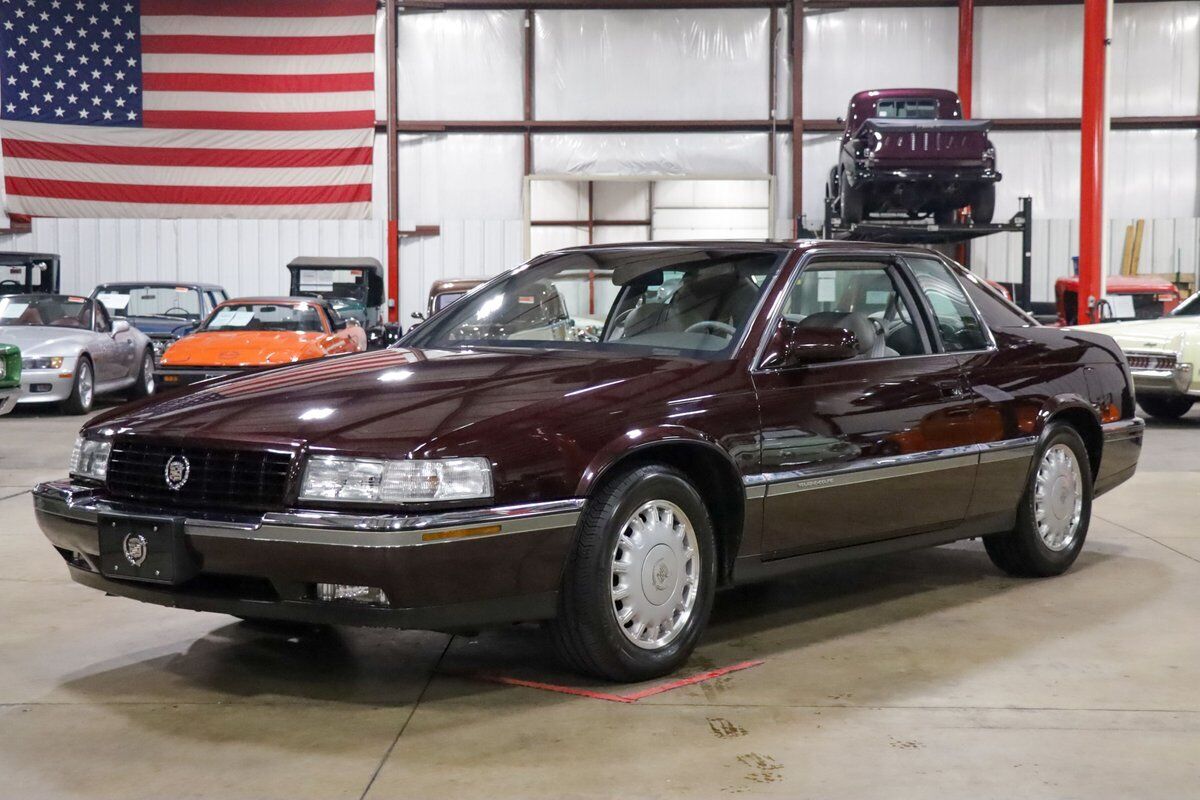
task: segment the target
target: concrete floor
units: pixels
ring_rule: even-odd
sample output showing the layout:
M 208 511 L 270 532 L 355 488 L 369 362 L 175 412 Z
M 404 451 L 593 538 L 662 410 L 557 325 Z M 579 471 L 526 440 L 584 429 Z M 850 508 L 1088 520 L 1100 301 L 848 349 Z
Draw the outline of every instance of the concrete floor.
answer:
M 626 705 L 477 682 L 449 673 L 483 670 L 561 681 L 539 630 L 521 627 L 472 639 L 435 634 L 348 630 L 291 639 L 260 632 L 227 617 L 170 610 L 107 597 L 73 584 L 34 525 L 27 488 L 38 479 L 62 476 L 78 419 L 20 412 L 0 423 L 0 797 L 80 798 L 703 797 L 758 793 L 792 797 L 1011 798 L 1196 797 L 1200 792 L 1200 547 L 1196 499 L 1200 489 L 1200 409 L 1178 424 L 1152 424 L 1137 478 L 1097 502 L 1087 548 L 1069 575 L 1046 581 L 1011 580 L 995 571 L 976 542 L 811 572 L 783 583 L 725 593 L 690 669 L 765 658 L 763 666 Z

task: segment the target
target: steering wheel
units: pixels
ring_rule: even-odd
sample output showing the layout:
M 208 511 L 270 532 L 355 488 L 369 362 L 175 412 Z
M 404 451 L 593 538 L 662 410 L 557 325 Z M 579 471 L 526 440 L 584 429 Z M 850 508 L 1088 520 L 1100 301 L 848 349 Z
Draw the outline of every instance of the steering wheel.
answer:
M 192 313 L 183 308 L 178 306 L 174 306 L 162 312 L 164 316 L 180 316 L 187 317 L 191 316 Z
M 6 279 L 4 280 L 0 280 L 0 288 L 7 286 L 15 286 L 19 288 L 24 288 L 21 282 L 16 280 L 10 279 Z
M 736 328 L 729 324 L 723 322 L 712 320 L 698 322 L 685 328 L 685 333 L 699 333 L 708 330 L 720 335 L 724 335 L 727 338 L 733 338 L 736 334 Z

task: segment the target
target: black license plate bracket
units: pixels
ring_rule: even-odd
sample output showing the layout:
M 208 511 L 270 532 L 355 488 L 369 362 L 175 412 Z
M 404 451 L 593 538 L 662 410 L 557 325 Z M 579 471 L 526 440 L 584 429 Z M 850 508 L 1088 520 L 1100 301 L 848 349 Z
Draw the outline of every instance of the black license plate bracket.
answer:
M 107 577 L 164 584 L 180 584 L 195 576 L 198 570 L 196 558 L 189 551 L 184 533 L 184 522 L 182 518 L 145 516 L 133 516 L 101 513 L 98 517 L 98 526 L 101 573 Z

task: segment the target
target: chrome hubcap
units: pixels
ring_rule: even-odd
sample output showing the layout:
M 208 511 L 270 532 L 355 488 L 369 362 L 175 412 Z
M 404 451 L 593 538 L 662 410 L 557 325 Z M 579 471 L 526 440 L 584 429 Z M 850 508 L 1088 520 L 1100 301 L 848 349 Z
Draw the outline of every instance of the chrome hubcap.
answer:
M 1039 465 L 1035 483 L 1034 504 L 1035 519 L 1040 537 L 1045 545 L 1053 551 L 1063 551 L 1074 543 L 1081 520 L 1083 501 L 1083 483 L 1078 461 L 1073 450 L 1062 444 L 1056 444 L 1047 450 Z
M 148 394 L 152 394 L 155 388 L 154 375 L 154 364 L 152 356 L 148 354 L 144 356 L 143 371 L 145 390 Z
M 612 608 L 619 627 L 628 640 L 640 648 L 653 650 L 667 646 L 685 629 L 695 606 L 700 575 L 700 557 L 695 533 L 689 519 L 678 506 L 664 500 L 655 500 L 642 505 L 623 525 L 612 554 L 611 585 Z
M 86 362 L 81 362 L 79 368 L 79 394 L 82 405 L 86 408 L 91 406 L 93 397 L 93 382 L 90 368 Z

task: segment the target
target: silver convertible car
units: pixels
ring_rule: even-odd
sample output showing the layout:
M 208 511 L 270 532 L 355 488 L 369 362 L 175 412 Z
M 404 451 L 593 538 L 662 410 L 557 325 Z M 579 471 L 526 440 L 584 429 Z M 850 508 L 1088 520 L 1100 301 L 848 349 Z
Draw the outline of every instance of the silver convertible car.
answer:
M 135 397 L 145 397 L 154 391 L 154 361 L 152 345 L 147 336 L 124 320 L 112 320 L 102 303 L 78 296 L 43 294 L 0 296 L 0 343 L 16 345 L 22 353 L 21 393 L 17 404 L 61 403 L 64 412 L 78 414 L 90 412 L 97 394 L 126 391 Z

